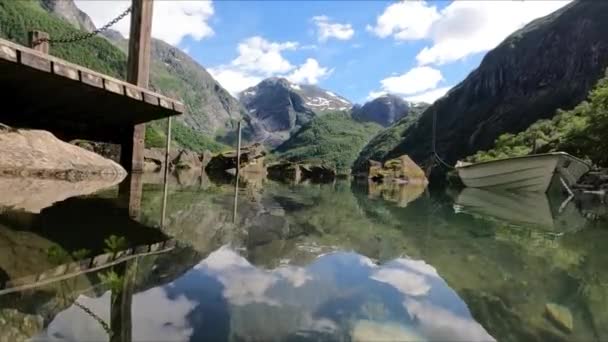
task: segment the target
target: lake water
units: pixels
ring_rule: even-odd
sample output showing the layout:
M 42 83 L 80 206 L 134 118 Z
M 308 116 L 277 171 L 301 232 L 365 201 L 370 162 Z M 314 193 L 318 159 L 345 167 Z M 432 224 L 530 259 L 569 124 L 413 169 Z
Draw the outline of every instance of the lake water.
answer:
M 560 196 L 516 195 L 475 190 L 430 192 L 422 188 L 402 186 L 382 187 L 343 181 L 327 184 L 284 185 L 273 182 L 242 182 L 235 198 L 234 186 L 197 179 L 190 181 L 179 179 L 169 185 L 163 219 L 163 185 L 144 183 L 139 206 L 132 213 L 115 188 L 84 196 L 32 204 L 23 199 L 10 201 L 0 211 L 0 342 L 29 339 L 36 341 L 464 341 L 600 341 L 608 338 L 608 224 L 603 216 L 606 205 L 564 201 Z M 61 192 L 48 187 L 36 194 L 1 194 L 7 198 L 41 199 Z M 547 308 L 558 308 L 562 318 L 552 318 Z

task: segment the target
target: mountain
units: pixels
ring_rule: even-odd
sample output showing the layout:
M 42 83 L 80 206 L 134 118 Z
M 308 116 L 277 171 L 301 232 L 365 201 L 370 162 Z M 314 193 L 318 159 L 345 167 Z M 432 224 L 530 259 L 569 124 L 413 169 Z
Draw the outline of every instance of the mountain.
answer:
M 213 150 L 222 147 L 213 141 L 217 139 L 229 141 L 233 138 L 237 122 L 245 113 L 243 106 L 233 97 L 200 65 L 180 50 L 158 39 L 152 39 L 152 62 L 150 80 L 150 88 L 171 97 L 182 99 L 186 107 L 186 113 L 174 121 L 173 137 L 181 146 L 197 150 L 209 148 Z M 73 0 L 40 0 L 36 1 L 0 1 L 0 33 L 2 37 L 27 45 L 27 31 L 34 27 L 49 32 L 52 37 L 64 37 L 78 32 L 74 28 L 89 32 L 95 29 L 91 19 L 74 4 Z M 128 42 L 120 33 L 111 30 L 104 32 L 105 39 L 97 37 L 71 44 L 56 45 L 51 48 L 51 54 L 67 60 L 116 77 L 124 79 L 126 72 L 126 53 Z M 151 122 L 147 128 L 147 143 L 154 145 L 164 145 L 164 122 Z M 247 125 L 244 130 L 246 138 L 250 135 L 250 130 Z
M 375 123 L 363 123 L 353 120 L 346 112 L 335 112 L 313 118 L 274 151 L 281 158 L 296 162 L 312 163 L 325 165 L 335 168 L 339 174 L 348 174 L 352 164 L 362 147 L 377 133 L 381 130 L 381 126 Z
M 353 105 L 345 98 L 313 85 L 300 85 L 292 83 L 286 79 L 273 77 L 264 80 L 257 85 L 244 90 L 240 95 L 240 100 L 247 110 L 250 122 L 255 134 L 254 140 L 261 141 L 269 145 L 276 146 L 289 138 L 290 134 L 296 131 L 313 118 L 326 112 L 343 111 L 348 111 Z
M 578 0 L 547 16 L 535 20 L 511 35 L 484 57 L 479 67 L 468 75 L 464 80 L 426 110 L 415 123 L 406 117 L 389 128 L 384 134 L 393 138 L 391 145 L 379 139 L 373 139 L 364 149 L 355 164 L 357 169 L 361 171 L 368 156 L 383 160 L 406 153 L 419 163 L 430 163 L 432 156 L 433 117 L 436 117 L 436 149 L 441 158 L 452 164 L 458 159 L 492 147 L 496 138 L 501 134 L 520 132 L 538 120 L 552 117 L 558 108 L 570 109 L 583 100 L 596 82 L 601 78 L 608 63 L 608 41 L 604 38 L 608 29 L 608 2 Z
M 354 107 L 352 113 L 352 117 L 356 120 L 363 122 L 375 122 L 385 127 L 389 126 L 412 111 L 420 112 L 425 110 L 429 105 L 425 103 L 409 103 L 399 96 L 391 94 L 386 94 L 366 103 L 361 107 Z

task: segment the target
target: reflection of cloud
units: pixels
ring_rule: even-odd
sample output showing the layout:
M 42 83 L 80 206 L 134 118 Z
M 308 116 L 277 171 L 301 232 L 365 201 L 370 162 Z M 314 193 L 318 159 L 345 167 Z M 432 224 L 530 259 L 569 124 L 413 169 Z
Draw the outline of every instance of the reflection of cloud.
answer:
M 422 274 L 433 277 L 439 277 L 438 273 L 434 267 L 421 260 L 415 260 L 411 259 L 400 258 L 393 261 L 397 263 Z
M 404 305 L 411 316 L 419 320 L 421 329 L 430 340 L 443 341 L 496 341 L 493 337 L 487 333 L 483 327 L 471 318 L 459 316 L 443 308 L 431 304 L 410 299 L 405 299 Z
M 250 264 L 247 260 L 226 246 L 225 246 L 210 254 L 210 255 L 195 267 L 195 269 L 206 271 L 214 275 L 224 286 L 223 295 L 232 305 L 245 305 L 253 303 L 263 303 L 274 306 L 281 305 L 278 301 L 269 297 L 266 293 L 271 287 L 281 280 L 286 281 L 295 287 L 299 287 L 303 285 L 312 278 L 303 268 L 291 267 L 282 267 L 273 271 L 268 271 L 259 269 Z
M 414 331 L 413 329 L 397 323 L 391 322 L 387 322 L 383 323 L 366 320 L 361 320 L 356 322 L 351 334 L 352 341 L 358 341 L 365 342 L 372 341 L 376 342 L 387 341 L 424 341 L 425 339 Z
M 195 303 L 190 301 L 183 296 L 172 299 L 168 298 L 163 288 L 154 288 L 133 296 L 133 340 L 140 341 L 177 341 L 188 340 L 192 334 L 193 330 L 187 322 L 187 315 L 195 308 Z M 94 318 L 87 314 L 80 308 L 73 305 L 59 313 L 48 326 L 44 334 L 33 340 L 48 341 L 59 341 L 63 340 L 76 341 L 105 341 L 109 339 L 102 327 Z M 99 298 L 91 298 L 79 295 L 78 302 L 90 310 L 109 325 L 110 321 L 110 308 L 111 292 L 109 291 Z M 159 314 L 159 308 L 162 308 L 162 314 Z
M 371 277 L 371 278 L 380 282 L 386 283 L 396 288 L 400 292 L 406 295 L 413 296 L 418 296 L 425 295 L 430 290 L 430 286 L 426 281 L 424 277 L 416 273 L 398 269 L 389 268 L 387 269 L 381 269 L 375 272 Z
M 281 267 L 275 272 L 278 274 L 289 282 L 290 282 L 292 286 L 297 287 L 303 286 L 307 281 L 313 278 L 307 274 L 306 270 L 302 268 L 290 267 Z

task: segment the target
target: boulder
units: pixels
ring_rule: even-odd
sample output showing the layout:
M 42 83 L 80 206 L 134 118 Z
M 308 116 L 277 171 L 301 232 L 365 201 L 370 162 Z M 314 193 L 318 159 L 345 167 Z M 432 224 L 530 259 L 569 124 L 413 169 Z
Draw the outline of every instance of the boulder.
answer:
M 30 177 L 49 179 L 61 179 L 73 181 L 88 179 L 122 180 L 128 173 L 117 163 L 94 153 L 60 140 L 49 132 L 40 130 L 8 129 L 3 127 L 0 131 L 0 175 Z
M 112 160 L 118 163 L 120 162 L 121 148 L 119 144 L 114 144 L 110 143 L 100 142 L 91 141 L 87 140 L 78 139 L 70 141 L 70 143 L 77 146 Z
M 250 146 L 244 147 L 241 148 L 240 163 L 241 170 L 245 170 L 247 166 L 254 165 L 251 169 L 256 169 L 263 165 L 263 159 L 266 154 L 264 147 L 261 144 L 257 143 Z M 213 157 L 206 166 L 206 171 L 210 174 L 219 172 L 223 173 L 227 170 L 232 169 L 236 169 L 237 163 L 237 155 L 236 151 L 230 151 L 221 153 Z
M 572 332 L 573 328 L 573 318 L 570 310 L 566 307 L 553 303 L 547 303 L 545 306 L 545 312 L 550 321 L 556 325 L 559 328 L 567 332 Z
M 300 166 L 301 172 L 303 179 L 308 179 L 314 182 L 329 182 L 334 180 L 336 176 L 336 170 L 332 168 L 326 166 L 320 165 L 309 165 L 305 164 Z
M 273 180 L 287 182 L 292 182 L 299 183 L 302 177 L 301 172 L 299 165 L 291 162 L 282 162 L 267 166 L 268 178 Z
M 403 155 L 397 158 L 388 160 L 382 165 L 378 162 L 371 160 L 369 162 L 368 178 L 374 181 L 381 182 L 385 182 L 389 181 L 397 183 L 406 183 L 410 184 L 414 183 L 419 184 L 428 184 L 424 171 L 406 155 Z
M 183 149 L 184 150 L 180 150 L 175 158 L 171 160 L 171 168 L 176 169 L 198 169 L 198 170 L 202 169 L 202 165 L 201 157 L 199 154 L 192 151 Z

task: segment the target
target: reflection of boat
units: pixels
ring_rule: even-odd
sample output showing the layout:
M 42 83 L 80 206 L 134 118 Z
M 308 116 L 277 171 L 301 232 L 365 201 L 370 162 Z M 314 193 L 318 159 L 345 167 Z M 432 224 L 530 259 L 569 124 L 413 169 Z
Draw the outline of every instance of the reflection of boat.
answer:
M 524 156 L 477 163 L 473 164 L 457 165 L 456 169 L 463 182 L 467 187 L 480 188 L 493 188 L 512 191 L 527 191 L 546 192 L 550 185 L 554 175 L 558 175 L 568 187 L 573 184 L 585 173 L 591 169 L 589 165 L 583 161 L 564 152 L 550 153 Z
M 456 198 L 455 206 L 457 210 L 487 218 L 495 219 L 516 225 L 534 226 L 561 232 L 577 230 L 585 224 L 585 220 L 571 201 L 557 211 L 546 194 L 538 192 L 525 192 L 517 193 L 485 189 L 464 188 Z

